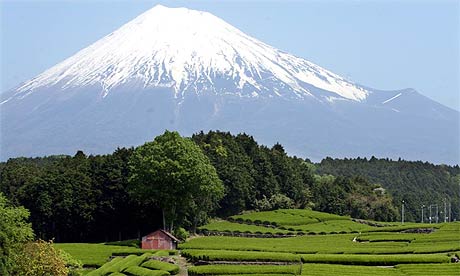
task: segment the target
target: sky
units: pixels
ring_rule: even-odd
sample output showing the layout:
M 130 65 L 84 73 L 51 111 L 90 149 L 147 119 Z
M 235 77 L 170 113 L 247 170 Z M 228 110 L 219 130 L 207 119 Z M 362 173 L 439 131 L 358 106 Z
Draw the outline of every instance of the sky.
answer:
M 288 1 L 284 0 L 270 1 L 210 1 L 99 0 L 47 1 L 0 0 L 0 93 L 13 88 L 93 43 L 157 4 L 173 7 L 186 7 L 210 12 L 250 35 L 270 45 L 315 63 L 354 82 L 370 87 L 383 90 L 394 90 L 406 88 L 413 88 L 428 97 L 454 109 L 460 110 L 460 1 L 455 0 L 355 1 Z

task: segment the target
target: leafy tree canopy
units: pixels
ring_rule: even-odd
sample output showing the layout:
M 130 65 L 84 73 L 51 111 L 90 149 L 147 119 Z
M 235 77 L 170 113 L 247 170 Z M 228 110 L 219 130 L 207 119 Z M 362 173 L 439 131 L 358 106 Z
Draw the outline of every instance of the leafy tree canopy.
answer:
M 163 135 L 157 136 L 153 142 L 149 142 L 137 148 L 131 157 L 129 164 L 131 175 L 129 179 L 131 193 L 140 200 L 161 208 L 164 214 L 165 226 L 169 231 L 173 230 L 174 222 L 186 217 L 196 225 L 198 220 L 205 218 L 208 212 L 216 208 L 218 201 L 224 196 L 224 188 L 214 168 L 198 146 L 191 139 L 182 137 L 176 132 L 166 131 Z

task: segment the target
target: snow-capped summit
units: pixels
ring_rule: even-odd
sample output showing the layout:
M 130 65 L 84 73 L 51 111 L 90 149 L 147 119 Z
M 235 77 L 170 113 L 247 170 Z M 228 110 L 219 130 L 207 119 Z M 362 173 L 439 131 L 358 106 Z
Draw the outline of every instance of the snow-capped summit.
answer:
M 435 102 L 410 89 L 394 91 L 382 91 L 357 85 L 304 59 L 279 50 L 247 35 L 210 13 L 181 8 L 170 8 L 157 5 L 110 34 L 34 78 L 1 95 L 0 104 L 0 160 L 18 156 L 31 156 L 55 154 L 74 154 L 78 149 L 90 153 L 108 153 L 121 146 L 136 146 L 152 139 L 166 129 L 179 131 L 183 135 L 191 135 L 199 131 L 218 130 L 252 134 L 259 142 L 269 145 L 279 141 L 289 153 L 316 160 L 326 156 L 339 157 L 373 156 L 450 163 L 460 163 L 459 113 Z
M 122 84 L 133 82 L 139 83 L 146 87 L 173 87 L 176 98 L 181 98 L 187 93 L 212 93 L 219 94 L 228 93 L 246 97 L 277 97 L 300 98 L 313 96 L 309 85 L 335 93 L 340 97 L 360 101 L 366 98 L 368 92 L 348 81 L 312 63 L 281 51 L 245 34 L 221 19 L 209 13 L 182 8 L 169 8 L 159 5 L 144 13 L 122 27 L 23 85 L 19 89 L 21 94 L 33 93 L 37 88 L 55 85 L 63 89 L 92 85 L 100 86 L 99 94 L 103 97 L 107 96 L 112 89 Z

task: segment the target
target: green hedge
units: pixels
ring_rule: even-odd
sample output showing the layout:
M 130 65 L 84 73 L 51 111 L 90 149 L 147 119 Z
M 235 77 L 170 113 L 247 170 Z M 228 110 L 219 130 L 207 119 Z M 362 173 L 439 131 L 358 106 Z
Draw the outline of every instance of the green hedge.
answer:
M 404 273 L 404 275 L 419 276 L 433 275 L 440 276 L 447 276 L 460 275 L 460 265 L 458 264 L 406 264 L 402 265 L 396 265 L 396 269 Z
M 141 256 L 134 255 L 130 255 L 124 258 L 120 257 L 116 257 L 111 261 L 105 264 L 101 267 L 100 268 L 93 271 L 88 274 L 90 276 L 95 276 L 106 275 L 113 272 L 121 272 L 128 267 L 134 266 L 138 266 L 145 261 L 145 260 L 149 257 L 153 255 L 149 253 L 145 253 Z
M 146 268 L 135 266 L 131 266 L 133 267 L 129 267 L 123 270 L 123 272 L 130 274 L 128 275 L 141 276 L 165 276 L 170 275 L 167 271 L 157 270 L 151 270 Z
M 299 265 L 206 265 L 202 266 L 198 266 L 190 267 L 188 271 L 188 275 L 222 275 L 245 274 L 293 274 L 295 275 L 300 274 L 301 266 Z
M 199 260 L 212 261 L 264 261 L 287 262 L 300 262 L 300 258 L 298 255 L 290 253 L 270 252 L 244 251 L 217 250 L 191 250 L 183 250 L 182 253 L 183 256 L 194 262 Z
M 142 264 L 142 268 L 143 267 L 156 270 L 161 270 L 166 271 L 173 275 L 177 274 L 179 271 L 179 266 L 177 265 L 159 261 L 157 260 L 150 260 Z
M 302 270 L 302 275 L 305 276 L 409 276 L 402 273 L 398 270 L 393 268 L 387 268 L 372 266 L 360 266 L 348 265 L 326 264 L 304 264 Z
M 322 263 L 337 264 L 360 265 L 379 265 L 386 266 L 398 264 L 419 263 L 447 263 L 451 261 L 447 254 L 405 254 L 383 255 L 373 255 L 365 254 L 361 255 L 355 254 L 302 254 L 301 256 L 303 263 Z
M 111 272 L 117 272 L 113 270 L 113 267 L 124 260 L 125 259 L 121 257 L 117 257 L 106 263 L 98 269 L 94 270 L 87 274 L 87 276 L 96 276 L 105 275 Z

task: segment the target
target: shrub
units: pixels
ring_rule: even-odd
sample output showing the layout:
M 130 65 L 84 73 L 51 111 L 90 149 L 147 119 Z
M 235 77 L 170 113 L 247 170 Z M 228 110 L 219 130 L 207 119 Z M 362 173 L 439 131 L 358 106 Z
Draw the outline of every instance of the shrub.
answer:
M 52 242 L 47 242 L 40 240 L 36 242 L 31 242 L 24 245 L 21 256 L 17 256 L 16 265 L 16 275 L 30 276 L 41 275 L 65 276 L 69 273 L 69 269 L 66 267 L 66 263 L 59 249 L 54 248 Z
M 173 234 L 174 234 L 175 237 L 182 241 L 185 241 L 189 236 L 189 232 L 184 229 L 185 228 L 179 227 L 175 229 Z
M 293 200 L 283 194 L 275 194 L 271 196 L 269 201 L 273 209 L 286 209 L 293 208 L 294 204 Z
M 67 267 L 69 268 L 69 272 L 68 276 L 80 276 L 81 274 L 78 270 L 82 269 L 83 265 L 81 261 L 74 258 L 69 254 L 66 252 L 62 250 L 60 250 L 60 254 L 62 258 L 65 262 Z

